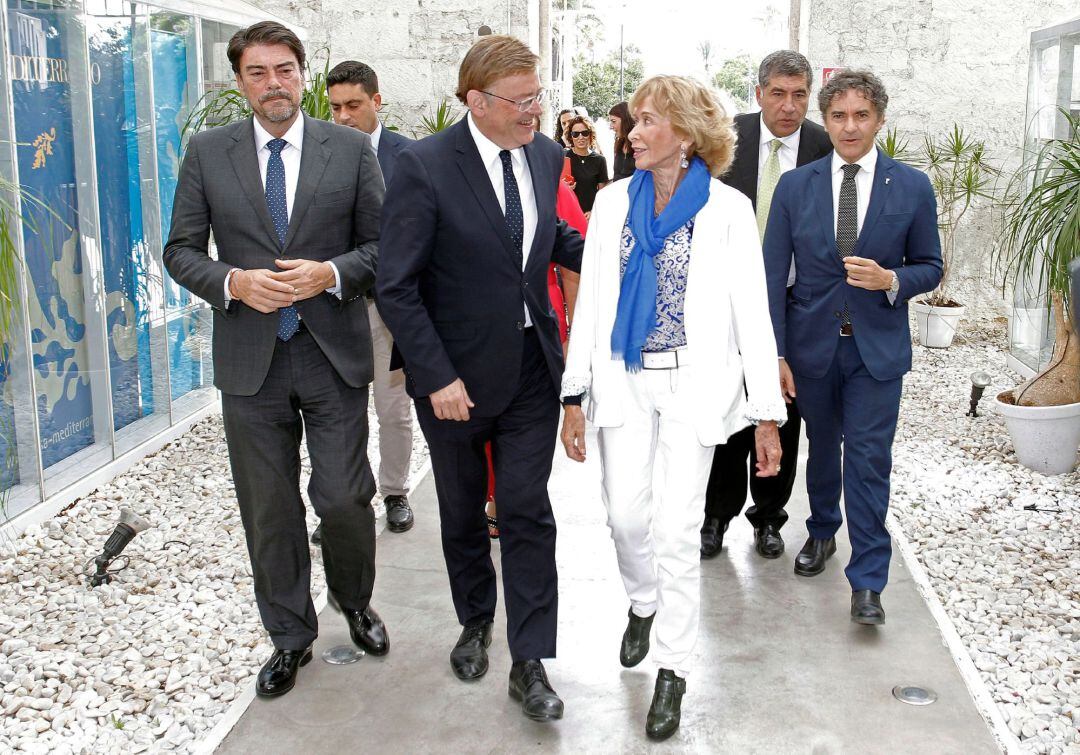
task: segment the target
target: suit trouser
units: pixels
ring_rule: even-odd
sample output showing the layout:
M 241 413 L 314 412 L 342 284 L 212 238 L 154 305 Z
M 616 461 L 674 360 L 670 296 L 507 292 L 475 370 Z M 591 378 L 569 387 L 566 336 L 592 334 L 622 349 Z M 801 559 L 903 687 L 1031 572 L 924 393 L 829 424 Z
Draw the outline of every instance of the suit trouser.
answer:
M 375 527 L 370 501 L 374 494 L 374 480 L 367 461 L 367 387 L 353 388 L 344 383 L 306 329 L 301 329 L 289 342 L 278 341 L 266 379 L 255 396 L 222 395 L 222 411 L 232 471 L 252 567 L 256 600 L 263 623 L 277 649 L 299 650 L 308 647 L 317 637 L 317 618 L 310 594 L 310 557 L 303 499 L 300 493 L 300 443 L 306 429 L 311 468 L 307 494 L 323 525 L 322 551 L 328 586 L 343 607 L 362 610 L 370 601 L 375 573 Z
M 508 644 L 513 661 L 555 657 L 556 648 L 558 596 L 555 558 L 556 526 L 547 490 L 552 464 L 559 417 L 559 401 L 536 334 L 531 327 L 525 331 L 518 391 L 501 414 L 491 417 L 470 416 L 469 421 L 437 420 L 428 398 L 416 400 L 417 415 L 429 447 L 440 511 L 443 548 L 454 606 L 460 623 L 467 626 L 493 621 L 496 604 L 497 588 L 485 515 L 487 472 L 485 443 L 491 440 L 498 506 L 503 587 L 506 604 Z
M 869 589 L 881 593 L 887 583 L 892 542 L 885 526 L 890 491 L 891 455 L 899 409 L 903 378 L 881 381 L 873 378 L 866 369 L 853 337 L 840 337 L 836 355 L 827 373 L 821 379 L 795 374 L 796 387 L 806 425 L 809 448 L 806 476 L 811 515 L 807 521 L 808 534 L 817 539 L 832 538 L 841 526 L 840 498 L 843 491 L 852 555 L 845 572 L 853 590 Z
M 372 387 L 374 403 L 379 429 L 379 446 L 380 454 L 378 480 L 379 492 L 385 497 L 389 495 L 406 495 L 409 491 L 409 469 L 413 442 L 411 410 L 412 402 L 406 392 L 404 371 L 400 369 L 391 371 L 389 367 L 393 344 L 392 336 L 380 316 L 374 301 L 368 300 L 368 311 L 373 347 L 374 380 Z
M 746 499 L 747 483 L 754 503 L 746 512 L 746 517 L 756 529 L 769 523 L 780 529 L 789 519 L 785 507 L 790 497 L 796 476 L 801 429 L 801 417 L 796 403 L 793 399 L 787 406 L 787 420 L 779 429 L 782 457 L 781 473 L 771 477 L 759 477 L 755 474 L 757 462 L 754 426 L 748 427 L 732 435 L 727 442 L 716 447 L 706 493 L 705 517 L 719 519 L 724 526 L 740 514 Z M 749 480 L 747 461 L 749 457 Z
M 623 582 L 634 614 L 643 618 L 656 613 L 654 663 L 686 677 L 698 634 L 700 611 L 700 539 L 705 491 L 714 448 L 700 444 L 694 425 L 695 411 L 687 386 L 690 366 L 666 370 L 644 370 L 626 375 L 630 386 L 630 400 L 624 408 L 625 422 L 619 427 L 603 427 L 598 431 L 602 472 L 602 491 Z

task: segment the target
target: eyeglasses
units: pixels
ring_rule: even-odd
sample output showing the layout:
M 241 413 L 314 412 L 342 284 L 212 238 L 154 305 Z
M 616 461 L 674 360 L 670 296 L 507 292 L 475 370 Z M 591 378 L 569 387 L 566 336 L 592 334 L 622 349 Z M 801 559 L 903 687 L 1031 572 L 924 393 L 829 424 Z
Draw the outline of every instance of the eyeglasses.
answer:
M 515 105 L 520 112 L 527 112 L 534 104 L 541 104 L 545 101 L 546 94 L 545 90 L 541 89 L 534 96 L 519 100 L 515 100 L 483 90 L 479 90 L 484 94 L 509 102 Z
M 570 135 L 574 138 L 578 138 L 591 136 L 592 131 L 572 131 Z

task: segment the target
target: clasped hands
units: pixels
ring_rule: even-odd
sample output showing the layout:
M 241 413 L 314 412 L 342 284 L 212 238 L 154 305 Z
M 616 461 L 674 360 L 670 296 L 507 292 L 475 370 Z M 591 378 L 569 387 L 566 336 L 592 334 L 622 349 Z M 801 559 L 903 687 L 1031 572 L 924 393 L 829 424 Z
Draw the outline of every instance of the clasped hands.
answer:
M 276 271 L 263 269 L 235 270 L 229 281 L 230 296 L 263 313 L 271 313 L 300 301 L 311 298 L 336 285 L 336 279 L 333 268 L 329 263 L 302 259 L 278 259 L 274 261 L 280 269 Z

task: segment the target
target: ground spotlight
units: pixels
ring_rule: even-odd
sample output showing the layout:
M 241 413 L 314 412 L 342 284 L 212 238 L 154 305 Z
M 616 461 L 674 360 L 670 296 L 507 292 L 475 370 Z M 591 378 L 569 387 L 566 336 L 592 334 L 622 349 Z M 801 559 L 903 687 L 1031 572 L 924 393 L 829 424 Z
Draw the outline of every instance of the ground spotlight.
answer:
M 977 407 L 985 389 L 989 385 L 992 380 L 991 375 L 984 371 L 975 371 L 970 376 L 971 385 L 970 406 L 967 416 L 978 417 L 977 411 Z
M 124 549 L 127 545 L 138 533 L 148 529 L 151 525 L 147 520 L 135 514 L 127 508 L 122 508 L 120 519 L 105 544 L 103 551 L 93 562 L 96 568 L 93 574 L 88 575 L 91 588 L 111 582 L 112 576 L 108 569 L 110 564 Z

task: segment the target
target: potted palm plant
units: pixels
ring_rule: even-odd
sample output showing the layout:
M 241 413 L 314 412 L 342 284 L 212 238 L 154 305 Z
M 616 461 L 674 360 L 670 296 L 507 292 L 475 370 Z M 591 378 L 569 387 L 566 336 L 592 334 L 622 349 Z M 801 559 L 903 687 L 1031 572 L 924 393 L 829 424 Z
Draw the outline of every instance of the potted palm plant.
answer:
M 1000 172 L 986 160 L 985 142 L 969 137 L 959 125 L 954 125 L 951 132 L 942 137 L 926 136 L 914 162 L 928 174 L 937 199 L 938 220 L 943 266 L 942 277 L 938 287 L 925 297 L 912 303 L 911 308 L 916 316 L 920 342 L 924 347 L 947 348 L 951 344 L 965 310 L 963 305 L 951 296 L 952 273 L 956 270 L 958 262 L 956 242 L 960 223 L 974 203 L 980 199 L 993 200 L 992 186 Z
M 1047 366 L 1027 382 L 997 395 L 996 408 L 1004 417 L 1020 462 L 1031 469 L 1050 474 L 1064 474 L 1074 469 L 1080 437 L 1080 339 L 1071 320 L 1069 304 L 1071 299 L 1069 265 L 1080 258 L 1080 117 L 1059 108 L 1063 136 L 1043 141 L 1034 152 L 1033 159 L 1012 177 L 1007 198 L 1002 204 L 1002 234 L 996 257 L 1004 272 L 1004 284 L 1016 286 L 1030 282 L 1044 290 L 1055 328 L 1055 346 Z

